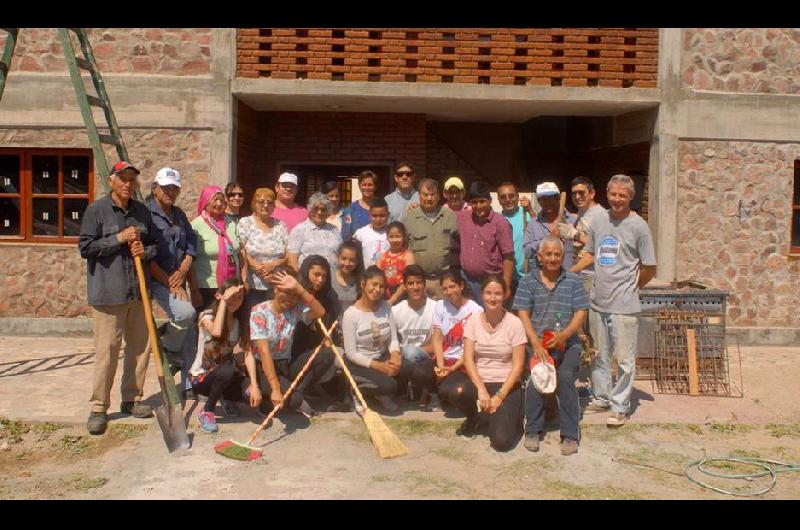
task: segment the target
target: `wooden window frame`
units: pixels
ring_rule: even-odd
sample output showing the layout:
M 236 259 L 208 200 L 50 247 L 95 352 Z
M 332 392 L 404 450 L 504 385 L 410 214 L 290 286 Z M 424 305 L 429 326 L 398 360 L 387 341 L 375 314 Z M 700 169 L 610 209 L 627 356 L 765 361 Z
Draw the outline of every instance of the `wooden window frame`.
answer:
M 796 193 L 800 190 L 798 183 L 800 180 L 800 160 L 794 160 L 794 168 L 792 188 L 793 196 L 790 220 L 789 218 L 790 255 L 796 256 L 800 256 L 800 246 L 793 246 L 792 243 L 797 235 L 793 233 L 795 216 L 800 210 L 800 193 Z
M 63 206 L 64 200 L 73 199 L 87 199 L 90 205 L 94 199 L 94 166 L 93 153 L 91 149 L 68 148 L 0 148 L 0 154 L 7 155 L 16 155 L 20 157 L 20 186 L 19 193 L 13 194 L 0 193 L 0 198 L 19 198 L 20 204 L 20 234 L 15 236 L 0 236 L 0 243 L 35 244 L 77 244 L 79 236 L 53 236 L 33 235 L 33 198 L 58 199 L 58 224 L 59 234 L 63 234 L 64 227 L 63 212 Z M 32 160 L 33 156 L 59 156 L 58 192 L 46 194 L 33 192 Z M 82 194 L 64 193 L 63 156 L 85 156 L 88 160 L 88 194 Z

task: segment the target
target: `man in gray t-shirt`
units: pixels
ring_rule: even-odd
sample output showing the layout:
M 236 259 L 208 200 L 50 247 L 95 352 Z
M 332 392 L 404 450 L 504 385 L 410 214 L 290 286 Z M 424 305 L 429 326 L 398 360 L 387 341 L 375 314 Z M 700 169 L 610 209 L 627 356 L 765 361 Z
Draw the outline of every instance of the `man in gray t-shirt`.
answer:
M 595 397 L 586 411 L 599 411 L 612 410 L 606 425 L 617 426 L 625 423 L 629 407 L 629 400 L 633 385 L 638 331 L 638 314 L 641 310 L 639 290 L 656 275 L 656 262 L 652 236 L 647 223 L 629 208 L 636 191 L 632 179 L 625 175 L 615 175 L 608 181 L 607 192 L 610 208 L 606 216 L 602 216 L 591 226 L 586 247 L 588 253 L 594 257 L 595 277 L 591 300 L 590 316 L 598 350 L 592 373 L 592 385 Z M 618 365 L 618 377 L 615 385 L 611 388 L 611 350 L 615 354 Z

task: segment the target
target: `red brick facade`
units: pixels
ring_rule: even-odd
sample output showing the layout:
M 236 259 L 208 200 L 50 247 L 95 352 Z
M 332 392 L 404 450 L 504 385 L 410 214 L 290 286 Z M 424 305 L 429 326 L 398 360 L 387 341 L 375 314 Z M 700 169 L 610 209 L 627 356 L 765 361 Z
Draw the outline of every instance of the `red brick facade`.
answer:
M 349 29 L 239 28 L 237 34 L 237 76 L 253 78 L 365 81 L 455 83 L 557 86 L 657 87 L 659 29 L 629 28 L 595 28 L 477 29 L 473 28 Z

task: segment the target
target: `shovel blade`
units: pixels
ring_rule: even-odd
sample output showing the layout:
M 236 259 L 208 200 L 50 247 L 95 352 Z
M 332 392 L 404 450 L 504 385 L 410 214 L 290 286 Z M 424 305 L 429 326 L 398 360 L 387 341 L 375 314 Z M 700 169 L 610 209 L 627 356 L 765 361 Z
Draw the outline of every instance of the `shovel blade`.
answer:
M 156 407 L 155 413 L 165 442 L 170 453 L 178 450 L 189 449 L 191 445 L 188 436 L 184 422 L 182 410 L 180 405 L 164 404 Z

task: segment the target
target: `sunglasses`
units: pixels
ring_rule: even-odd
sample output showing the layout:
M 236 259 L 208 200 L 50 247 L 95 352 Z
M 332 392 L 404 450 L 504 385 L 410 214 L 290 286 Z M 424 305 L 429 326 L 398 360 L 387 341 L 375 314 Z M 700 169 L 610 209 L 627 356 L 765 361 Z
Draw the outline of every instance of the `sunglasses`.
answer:
M 258 200 L 260 201 L 256 201 L 256 204 L 260 206 L 263 206 L 274 205 L 275 201 L 271 200 Z
M 517 198 L 517 195 L 515 194 L 502 194 L 504 195 L 500 195 L 499 198 L 505 200 L 512 200 Z
M 396 176 L 401 177 L 406 176 L 410 176 L 414 175 L 414 173 L 410 171 L 398 171 L 397 173 L 396 171 Z
M 229 198 L 234 197 L 244 197 L 244 193 L 238 192 L 232 192 L 227 195 Z
M 279 183 L 279 186 L 283 188 L 289 188 L 296 187 L 296 185 L 292 183 L 288 182 L 281 182 L 283 183 Z
M 574 195 L 581 196 L 584 195 L 585 195 L 589 192 L 582 190 L 576 190 L 571 192 L 573 196 Z

